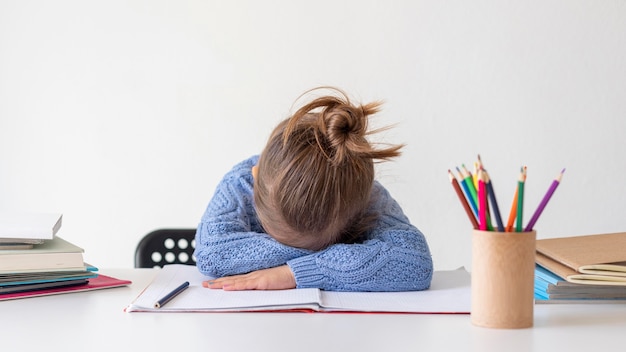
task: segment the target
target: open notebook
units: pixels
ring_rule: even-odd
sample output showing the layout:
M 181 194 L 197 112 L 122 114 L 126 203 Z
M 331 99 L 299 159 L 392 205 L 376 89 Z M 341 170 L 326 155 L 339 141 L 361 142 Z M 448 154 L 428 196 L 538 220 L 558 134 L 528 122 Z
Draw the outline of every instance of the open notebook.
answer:
M 431 289 L 423 291 L 401 292 L 344 292 L 324 291 L 317 289 L 299 289 L 268 291 L 233 291 L 213 290 L 202 287 L 201 282 L 210 279 L 202 275 L 195 266 L 175 264 L 163 266 L 156 277 L 130 305 L 126 307 L 126 312 L 230 312 L 275 311 L 338 312 L 424 313 L 469 314 L 471 306 L 471 275 L 464 269 L 434 272 Z M 155 303 L 185 281 L 190 283 L 189 287 L 161 308 L 154 308 Z

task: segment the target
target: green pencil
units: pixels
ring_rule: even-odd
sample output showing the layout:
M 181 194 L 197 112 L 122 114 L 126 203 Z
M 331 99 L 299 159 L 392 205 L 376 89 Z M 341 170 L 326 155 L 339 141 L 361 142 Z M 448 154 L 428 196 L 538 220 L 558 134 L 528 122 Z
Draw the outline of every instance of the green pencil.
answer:
M 516 232 L 523 232 L 523 207 L 524 191 L 524 187 L 526 176 L 526 168 L 525 166 L 521 169 L 520 176 L 518 182 L 517 201 L 516 228 Z
M 477 191 L 475 187 L 472 175 L 467 169 L 463 163 L 461 167 L 462 176 L 466 182 L 471 196 L 474 203 L 474 204 L 478 204 Z

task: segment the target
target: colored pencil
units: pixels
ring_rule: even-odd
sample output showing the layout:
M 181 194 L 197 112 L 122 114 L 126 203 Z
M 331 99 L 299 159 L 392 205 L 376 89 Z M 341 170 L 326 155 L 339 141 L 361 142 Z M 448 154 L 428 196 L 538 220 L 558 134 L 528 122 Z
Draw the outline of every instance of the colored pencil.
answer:
M 170 301 L 179 294 L 189 287 L 190 283 L 186 281 L 155 303 L 154 308 L 160 308 Z
M 450 170 L 448 170 L 449 177 L 452 185 L 468 216 L 471 222 L 474 229 L 478 229 L 479 227 L 478 223 L 469 205 L 465 196 L 462 191 L 456 178 Z
M 485 183 L 487 191 L 493 212 L 495 216 L 497 228 L 499 232 L 504 232 L 504 227 L 501 216 L 498 204 L 496 198 L 492 181 L 490 179 L 488 172 L 484 170 Z
M 488 195 L 486 202 L 486 209 L 485 207 L 486 215 L 487 227 L 488 231 L 493 231 L 494 229 L 492 225 L 490 209 L 490 198 Z M 477 160 L 474 164 L 475 172 L 476 170 L 476 175 L 478 175 L 478 170 L 482 170 L 485 174 L 484 173 L 483 177 L 487 176 L 486 170 L 484 167 L 480 154 L 477 155 Z M 487 195 L 490 192 L 485 179 L 484 177 L 482 182 L 485 182 L 486 189 Z M 478 185 L 475 186 L 478 188 Z
M 524 231 L 531 231 L 539 217 L 545 208 L 548 202 L 554 193 L 556 189 L 560 183 L 564 172 L 565 172 L 565 167 L 557 176 L 553 181 L 551 185 L 531 218 Z
M 470 189 L 468 185 L 468 183 L 467 179 L 463 174 L 461 170 L 457 167 L 457 171 L 459 172 L 459 176 L 461 180 L 460 184 L 462 186 L 468 201 L 474 213 L 474 217 L 478 217 L 478 207 L 475 199 L 472 197 Z
M 479 165 L 476 161 L 474 164 L 474 173 L 472 174 L 473 178 L 474 185 L 476 190 L 478 189 L 478 175 Z
M 480 158 L 480 154 L 478 154 L 477 157 L 477 163 L 476 161 L 475 165 L 477 169 L 482 169 L 480 168 L 484 169 L 484 168 L 481 157 Z
M 473 201 L 478 205 L 477 193 L 477 189 L 474 184 L 473 178 L 472 176 L 466 168 L 464 164 L 462 164 L 461 169 L 462 174 L 463 178 L 467 183 L 468 188 L 472 197 Z
M 522 232 L 523 228 L 522 221 L 523 223 L 523 210 L 524 192 L 524 188 L 526 177 L 526 168 L 524 167 L 520 173 L 518 184 L 517 200 L 516 227 L 516 232 Z
M 516 217 L 517 207 L 517 203 L 518 189 L 517 185 L 516 185 L 512 203 L 506 228 L 507 233 L 508 232 L 512 232 Z
M 479 214 L 479 228 L 484 231 L 488 230 L 487 217 L 487 192 L 484 180 L 483 171 L 479 169 L 478 174 L 478 192 L 479 208 L 478 206 Z

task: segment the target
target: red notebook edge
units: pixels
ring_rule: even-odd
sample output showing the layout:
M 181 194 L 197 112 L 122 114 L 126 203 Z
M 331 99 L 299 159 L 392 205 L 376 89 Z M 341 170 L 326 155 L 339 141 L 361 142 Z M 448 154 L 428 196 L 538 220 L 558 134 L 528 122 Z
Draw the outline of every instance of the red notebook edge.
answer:
M 0 294 L 0 301 L 34 297 L 48 296 L 52 295 L 69 293 L 90 291 L 102 289 L 126 286 L 133 282 L 129 280 L 120 279 L 100 274 L 95 278 L 90 278 L 87 284 L 75 286 L 60 287 L 22 292 L 4 294 Z

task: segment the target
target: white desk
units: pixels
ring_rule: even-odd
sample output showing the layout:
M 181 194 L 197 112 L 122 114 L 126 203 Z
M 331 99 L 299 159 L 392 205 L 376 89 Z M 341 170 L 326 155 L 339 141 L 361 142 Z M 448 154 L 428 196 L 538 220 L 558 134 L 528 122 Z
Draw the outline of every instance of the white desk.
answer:
M 150 281 L 155 273 L 155 269 L 128 269 L 100 270 L 103 274 L 134 281 L 129 287 L 0 302 L 0 346 L 3 351 L 167 351 L 424 351 L 596 351 L 601 346 L 618 346 L 623 344 L 623 335 L 626 331 L 626 304 L 585 305 L 581 304 L 535 305 L 534 328 L 518 330 L 496 330 L 476 327 L 471 324 L 469 315 L 353 314 L 293 313 L 124 313 L 124 309 Z

